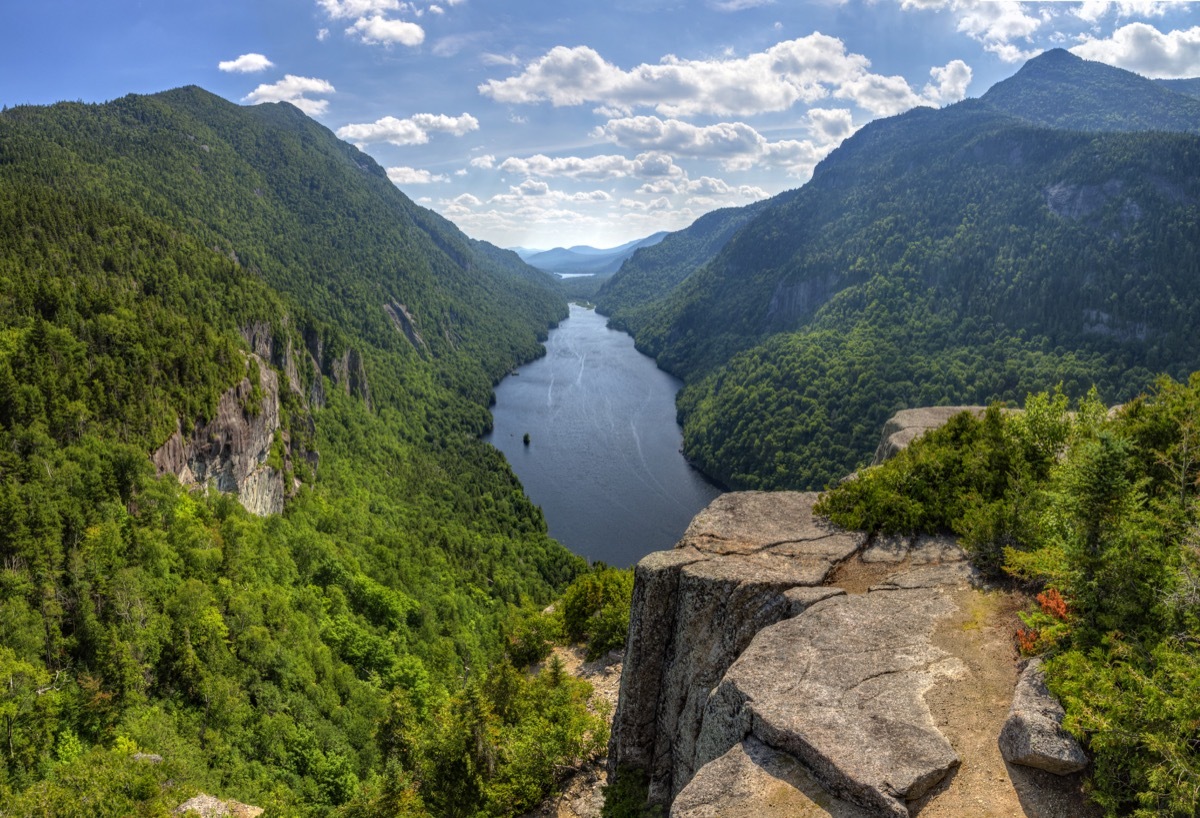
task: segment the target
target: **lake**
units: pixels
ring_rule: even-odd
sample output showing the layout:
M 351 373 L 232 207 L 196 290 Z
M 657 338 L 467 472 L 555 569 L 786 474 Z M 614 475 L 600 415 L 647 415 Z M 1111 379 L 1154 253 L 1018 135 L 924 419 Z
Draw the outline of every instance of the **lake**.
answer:
M 606 319 L 593 311 L 572 304 L 569 318 L 548 335 L 547 354 L 504 379 L 497 387 L 493 432 L 485 438 L 505 454 L 529 496 L 544 511 L 550 534 L 580 556 L 628 568 L 649 552 L 673 547 L 694 515 L 721 492 L 686 462 L 679 450 L 683 439 L 675 418 L 674 398 L 682 382 L 657 368 L 653 360 L 635 350 L 631 336 L 606 327 Z M 522 443 L 527 432 L 531 444 Z

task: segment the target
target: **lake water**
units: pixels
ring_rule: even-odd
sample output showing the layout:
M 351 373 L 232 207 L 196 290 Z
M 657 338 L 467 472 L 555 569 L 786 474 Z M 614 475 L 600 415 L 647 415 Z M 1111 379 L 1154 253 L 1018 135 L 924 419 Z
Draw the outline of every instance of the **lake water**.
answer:
M 497 387 L 493 432 L 485 439 L 504 452 L 532 500 L 543 508 L 550 534 L 580 556 L 628 568 L 649 552 L 673 547 L 694 515 L 721 492 L 685 462 L 679 451 L 683 439 L 675 418 L 674 397 L 682 383 L 657 368 L 653 360 L 636 351 L 631 336 L 607 328 L 605 317 L 573 304 L 568 319 L 550 333 L 545 356 L 504 379 Z M 522 444 L 527 432 L 531 444 Z

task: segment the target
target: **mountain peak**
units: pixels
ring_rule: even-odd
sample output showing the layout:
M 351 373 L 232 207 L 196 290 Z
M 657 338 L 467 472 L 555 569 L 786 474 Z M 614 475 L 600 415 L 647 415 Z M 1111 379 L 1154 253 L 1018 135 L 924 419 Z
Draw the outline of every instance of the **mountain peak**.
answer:
M 1148 130 L 1200 132 L 1200 101 L 1132 72 L 1102 63 L 1083 59 L 1063 49 L 1052 49 L 1030 60 L 1013 76 L 995 85 L 980 98 L 989 107 L 1036 124 L 1065 129 L 1096 131 L 1143 131 Z

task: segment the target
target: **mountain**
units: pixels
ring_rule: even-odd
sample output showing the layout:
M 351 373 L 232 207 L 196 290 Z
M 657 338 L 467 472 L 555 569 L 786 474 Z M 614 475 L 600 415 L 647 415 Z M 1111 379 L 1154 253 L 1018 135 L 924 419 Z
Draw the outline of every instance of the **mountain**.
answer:
M 1112 402 L 1131 396 L 1161 370 L 1179 377 L 1200 366 L 1200 356 L 1187 339 L 1197 331 L 1198 302 L 1188 282 L 1199 272 L 1200 137 L 1170 132 L 1177 110 L 1149 124 L 1155 131 L 1125 131 L 1120 114 L 1127 103 L 1144 123 L 1158 108 L 1095 89 L 1150 81 L 1056 52 L 1032 60 L 999 91 L 938 110 L 921 108 L 865 126 L 821 163 L 806 186 L 771 199 L 706 262 L 685 275 L 669 293 L 638 308 L 637 345 L 687 383 L 678 400 L 686 453 L 705 472 L 731 487 L 818 487 L 859 465 L 875 447 L 875 429 L 894 411 L 908 406 L 1013 400 L 1059 382 L 1076 396 L 1095 383 Z M 999 110 L 1005 106 L 1039 115 L 1039 101 L 1053 91 L 1065 111 L 1084 111 L 1055 129 Z M 1108 134 L 1082 130 L 1098 120 L 1113 125 Z
M 1174 92 L 1200 99 L 1200 78 L 1190 78 L 1186 79 L 1163 79 L 1155 80 L 1156 83 L 1165 87 Z
M 659 232 L 650 236 L 607 249 L 599 249 L 588 246 L 576 246 L 569 248 L 558 248 L 529 255 L 524 259 L 529 265 L 551 273 L 586 275 L 606 275 L 616 272 L 624 261 L 632 255 L 638 248 L 653 246 L 662 240 L 667 232 Z
M 514 366 L 543 353 L 539 341 L 567 311 L 552 279 L 507 251 L 475 241 L 395 188 L 379 165 L 288 104 L 242 107 L 191 87 L 104 103 L 11 108 L 0 114 L 0 675 L 6 753 L 0 761 L 0 798 L 5 814 L 164 814 L 201 788 L 285 814 L 326 815 L 343 806 L 357 815 L 519 811 L 531 808 L 553 784 L 555 766 L 588 753 L 584 737 L 600 729 L 569 679 L 518 674 L 504 656 L 517 654 L 525 622 L 585 566 L 546 534 L 545 522 L 497 451 L 481 442 L 492 385 Z M 515 747 L 537 735 L 539 768 Z
M 993 86 L 981 99 L 989 106 L 1027 121 L 1052 127 L 1099 131 L 1129 131 L 1164 130 L 1200 133 L 1200 100 L 1182 90 L 1186 85 L 1150 80 L 1128 71 L 1080 58 L 1062 49 L 1053 49 L 1029 61 L 1012 77 Z
M 741 208 L 725 208 L 710 212 L 683 230 L 663 235 L 659 243 L 639 247 L 622 265 L 616 274 L 602 285 L 596 296 L 597 309 L 601 314 L 609 316 L 611 326 L 635 334 L 646 321 L 655 301 L 668 293 L 694 271 L 712 258 L 736 231 L 756 216 L 765 206 L 764 202 Z

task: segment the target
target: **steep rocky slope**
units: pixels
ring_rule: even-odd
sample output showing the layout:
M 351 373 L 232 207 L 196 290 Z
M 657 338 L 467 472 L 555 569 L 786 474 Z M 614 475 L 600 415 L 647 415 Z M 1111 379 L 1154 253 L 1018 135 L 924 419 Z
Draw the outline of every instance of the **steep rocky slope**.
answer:
M 996 744 L 1017 680 L 1017 658 L 1011 642 L 1015 604 L 1006 594 L 985 588 L 953 538 L 868 537 L 836 528 L 812 513 L 815 493 L 727 493 L 698 515 L 674 550 L 649 555 L 637 567 L 629 640 L 610 746 L 609 776 L 645 776 L 651 802 L 669 806 L 674 818 L 718 816 L 908 816 L 913 809 L 923 815 L 1058 816 L 1089 814 L 1079 793 L 1079 781 L 1006 765 Z M 887 436 L 899 448 L 896 433 L 910 427 L 912 418 L 898 418 Z M 932 416 L 920 416 L 921 426 L 937 425 Z

